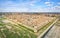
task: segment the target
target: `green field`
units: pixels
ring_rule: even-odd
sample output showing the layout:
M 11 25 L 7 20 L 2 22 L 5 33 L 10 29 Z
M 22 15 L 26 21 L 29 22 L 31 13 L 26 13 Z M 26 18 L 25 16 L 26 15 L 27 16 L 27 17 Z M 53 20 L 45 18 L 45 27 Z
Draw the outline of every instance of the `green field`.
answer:
M 0 38 L 37 38 L 37 36 L 31 31 L 19 25 L 20 24 L 17 25 L 9 23 L 5 23 L 1 21 L 6 20 L 4 18 L 0 18 Z

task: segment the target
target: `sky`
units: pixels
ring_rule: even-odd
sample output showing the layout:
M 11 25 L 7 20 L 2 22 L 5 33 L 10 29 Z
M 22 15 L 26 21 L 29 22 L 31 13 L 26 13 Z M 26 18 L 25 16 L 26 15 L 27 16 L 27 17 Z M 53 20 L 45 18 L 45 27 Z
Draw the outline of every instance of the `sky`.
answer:
M 0 12 L 60 12 L 60 0 L 0 0 Z

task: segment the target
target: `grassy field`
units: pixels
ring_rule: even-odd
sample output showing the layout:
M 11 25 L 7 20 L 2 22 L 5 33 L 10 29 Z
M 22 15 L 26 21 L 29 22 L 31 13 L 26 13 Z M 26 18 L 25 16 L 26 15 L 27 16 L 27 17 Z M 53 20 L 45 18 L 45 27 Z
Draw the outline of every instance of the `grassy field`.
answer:
M 10 23 L 5 23 L 1 21 L 6 20 L 4 18 L 0 18 L 0 22 L 1 20 L 0 25 L 0 38 L 37 38 L 37 37 L 31 30 L 31 32 L 27 29 L 19 25 L 12 24 Z

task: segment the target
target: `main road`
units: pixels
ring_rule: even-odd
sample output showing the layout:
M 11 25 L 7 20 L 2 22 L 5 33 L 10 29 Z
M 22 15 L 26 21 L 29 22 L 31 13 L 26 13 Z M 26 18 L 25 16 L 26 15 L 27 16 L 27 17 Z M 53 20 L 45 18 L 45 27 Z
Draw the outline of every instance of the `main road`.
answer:
M 54 25 L 50 30 L 43 38 L 60 38 L 60 23 L 58 24 L 59 23 L 55 24 Z

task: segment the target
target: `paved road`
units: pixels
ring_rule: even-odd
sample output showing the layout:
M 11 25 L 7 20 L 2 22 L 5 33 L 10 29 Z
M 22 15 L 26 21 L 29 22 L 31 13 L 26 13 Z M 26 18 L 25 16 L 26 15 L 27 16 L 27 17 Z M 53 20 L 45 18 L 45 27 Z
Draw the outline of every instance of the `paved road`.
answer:
M 54 25 L 48 33 L 46 34 L 44 38 L 60 38 L 60 25 L 58 26 L 59 25 Z

